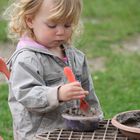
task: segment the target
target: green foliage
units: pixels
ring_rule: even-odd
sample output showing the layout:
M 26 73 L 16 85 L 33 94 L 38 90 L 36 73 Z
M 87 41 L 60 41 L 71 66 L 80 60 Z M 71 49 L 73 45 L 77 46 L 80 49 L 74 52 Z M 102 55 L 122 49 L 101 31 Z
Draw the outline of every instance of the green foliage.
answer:
M 0 20 L 0 28 L 1 26 L 0 33 L 0 42 L 4 42 L 8 41 L 6 31 L 6 22 L 2 20 L 1 22 Z
M 8 86 L 6 85 L 0 85 L 0 135 L 6 140 L 13 140 L 12 135 L 13 131 L 12 133 L 12 121 L 11 114 L 9 110 L 8 103 Z
M 3 20 L 3 13 L 5 9 L 7 4 L 8 4 L 8 0 L 1 0 L 0 3 L 0 42 L 4 42 L 8 41 L 7 37 L 6 28 L 7 24 L 6 26 L 6 21 Z
M 87 46 L 89 51 L 88 54 L 89 56 L 102 55 L 108 55 L 108 51 L 105 51 L 110 44 L 117 43 L 130 37 L 133 35 L 140 33 L 140 19 L 139 21 L 140 15 L 140 5 L 139 0 L 132 0 L 134 1 L 128 0 L 116 0 L 118 1 L 112 0 L 104 0 L 106 1 L 100 0 L 96 0 L 88 2 L 84 0 L 84 6 L 83 10 L 84 10 L 82 18 L 84 23 L 85 30 L 81 40 L 77 43 L 78 47 L 82 49 L 83 51 Z M 95 54 L 91 52 L 96 52 L 96 54 Z
M 111 118 L 116 114 L 123 111 L 139 109 L 140 107 L 140 101 L 139 103 L 140 95 L 140 88 L 139 86 L 140 82 L 139 77 L 140 79 L 140 74 L 139 72 L 140 66 L 138 65 L 140 57 L 140 55 L 136 55 L 135 53 L 135 58 L 133 55 L 125 56 L 120 54 L 119 56 L 117 55 L 115 55 L 109 59 L 107 66 L 107 68 L 105 72 L 98 72 L 93 76 L 96 76 L 96 79 L 94 83 L 95 83 L 96 91 L 100 99 L 103 109 L 105 113 L 105 117 L 107 118 Z

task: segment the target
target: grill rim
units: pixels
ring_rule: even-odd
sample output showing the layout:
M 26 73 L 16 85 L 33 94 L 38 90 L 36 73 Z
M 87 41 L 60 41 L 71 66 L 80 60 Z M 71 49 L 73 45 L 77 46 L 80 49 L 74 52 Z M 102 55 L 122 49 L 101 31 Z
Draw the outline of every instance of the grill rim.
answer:
M 92 140 L 96 140 L 100 137 L 101 139 L 98 140 L 101 140 L 128 140 L 128 138 L 122 134 L 119 130 L 119 129 L 112 125 L 110 118 L 109 120 L 104 120 L 99 123 L 99 128 L 93 132 L 76 132 L 71 130 L 61 129 L 55 129 L 51 131 L 47 131 L 43 133 L 37 134 L 36 133 L 36 138 L 38 138 L 40 140 L 50 140 L 54 139 L 52 140 L 78 140 L 76 139 L 82 140 L 82 137 L 84 137 L 86 133 L 88 137 L 89 135 L 89 139 Z M 78 138 L 72 139 L 72 137 L 77 136 L 73 134 L 75 133 L 75 134 L 77 133 Z M 51 138 L 51 135 L 57 135 Z M 68 136 L 64 137 L 64 135 L 65 134 Z M 45 135 L 45 137 L 43 137 L 41 136 Z M 97 139 L 96 138 L 97 136 Z

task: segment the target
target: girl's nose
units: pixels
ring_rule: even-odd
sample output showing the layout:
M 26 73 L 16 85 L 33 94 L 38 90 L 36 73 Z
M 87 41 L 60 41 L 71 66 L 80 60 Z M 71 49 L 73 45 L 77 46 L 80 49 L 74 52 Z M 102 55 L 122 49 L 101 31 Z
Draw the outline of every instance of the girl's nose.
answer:
M 59 26 L 58 25 L 56 34 L 59 35 L 64 35 L 65 31 L 65 28 L 63 26 Z

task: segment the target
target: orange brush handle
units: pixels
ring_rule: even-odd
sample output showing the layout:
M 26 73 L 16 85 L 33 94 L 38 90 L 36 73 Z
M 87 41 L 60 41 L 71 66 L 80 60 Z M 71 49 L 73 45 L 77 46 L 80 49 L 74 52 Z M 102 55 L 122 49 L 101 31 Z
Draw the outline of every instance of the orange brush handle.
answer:
M 71 68 L 67 66 L 65 67 L 64 68 L 64 73 L 67 78 L 68 81 L 71 82 L 75 82 L 76 81 L 75 76 L 73 73 Z M 82 100 L 81 98 L 80 100 Z
M 75 76 L 73 73 L 71 68 L 67 66 L 65 67 L 64 68 L 64 73 L 67 78 L 69 82 L 75 82 L 76 81 Z
M 67 66 L 65 67 L 64 68 L 64 73 L 67 78 L 69 82 L 75 82 L 76 80 L 71 68 Z M 82 98 L 80 100 L 80 109 L 84 112 L 88 112 L 89 108 L 90 108 L 88 103 Z
M 64 73 L 67 78 L 68 81 L 71 82 L 75 82 L 76 81 L 75 76 L 73 73 L 71 68 L 67 66 L 65 67 L 64 68 Z M 80 100 L 82 100 L 81 98 Z

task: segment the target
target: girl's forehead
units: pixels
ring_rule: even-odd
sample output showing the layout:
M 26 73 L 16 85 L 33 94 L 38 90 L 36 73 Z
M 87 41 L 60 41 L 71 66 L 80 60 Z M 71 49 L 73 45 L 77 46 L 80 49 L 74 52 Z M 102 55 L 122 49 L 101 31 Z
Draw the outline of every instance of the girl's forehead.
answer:
M 39 16 L 42 16 L 44 19 L 56 22 L 69 22 L 67 21 L 71 22 L 70 21 L 69 17 L 66 17 L 66 8 L 65 6 L 65 11 L 63 5 L 60 6 L 60 4 L 58 9 L 58 5 L 55 4 L 55 0 L 44 0 L 38 12 Z
M 44 0 L 39 10 L 40 13 L 43 14 L 49 15 L 52 14 L 52 9 L 54 9 L 54 4 L 53 0 Z
M 45 20 L 49 19 L 52 15 L 53 14 L 52 9 L 54 8 L 53 3 L 52 1 L 54 0 L 44 0 L 41 5 L 37 12 L 34 13 L 36 18 L 39 18 L 40 20 L 40 18 Z
M 46 20 L 49 20 L 55 22 L 60 22 L 65 23 L 65 22 L 73 24 L 75 24 L 75 26 L 78 22 L 79 16 L 80 18 L 80 13 L 81 9 L 80 0 L 43 0 L 42 4 L 38 12 L 37 13 L 38 18 L 40 17 Z

